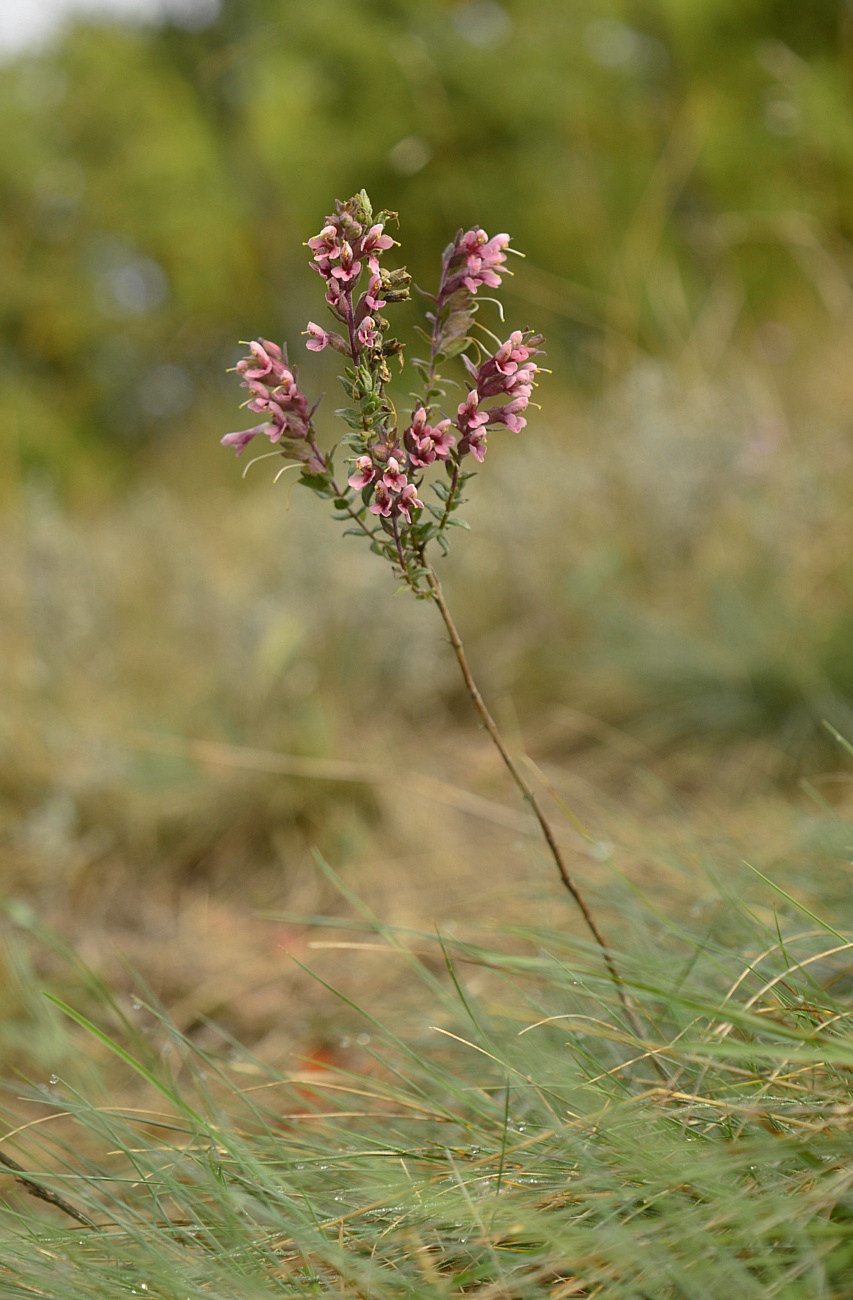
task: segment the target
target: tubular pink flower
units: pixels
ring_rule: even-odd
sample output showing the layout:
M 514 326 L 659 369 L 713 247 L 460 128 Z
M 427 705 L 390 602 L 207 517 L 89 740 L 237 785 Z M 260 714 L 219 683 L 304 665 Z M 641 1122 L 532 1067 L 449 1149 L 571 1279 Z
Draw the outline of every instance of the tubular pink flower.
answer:
M 426 436 L 417 440 L 414 450 L 410 452 L 410 461 L 412 465 L 417 468 L 425 468 L 434 462 L 436 458 L 436 454 L 432 437 Z
M 333 310 L 338 311 L 340 302 L 344 294 L 344 287 L 338 279 L 332 278 L 328 281 L 327 291 L 325 297 L 327 303 Z
M 334 226 L 329 224 L 324 227 L 318 235 L 308 240 L 307 244 L 314 255 L 314 260 L 319 263 L 326 262 L 340 255 L 340 247 L 338 243 L 338 233 Z
M 354 260 L 353 251 L 349 243 L 345 240 L 342 244 L 340 250 L 340 265 L 333 268 L 330 275 L 344 283 L 357 279 L 361 272 L 361 262 Z
M 382 480 L 384 487 L 390 491 L 398 492 L 406 485 L 407 481 L 406 476 L 395 456 L 390 456 L 387 462 L 386 468 Z
M 428 436 L 431 432 L 430 428 L 427 422 L 427 414 L 426 410 L 423 406 L 419 405 L 413 413 L 411 428 L 411 433 L 416 441 L 420 440 L 423 436 Z
M 519 413 L 527 407 L 528 403 L 527 398 L 520 397 L 503 406 L 493 408 L 489 413 L 489 422 L 493 424 L 502 424 L 514 432 L 520 432 L 526 425 L 527 421 Z
M 414 484 L 406 484 L 399 497 L 397 503 L 399 509 L 399 513 L 405 517 L 408 522 L 411 522 L 410 509 L 422 509 L 424 504 L 417 496 Z
M 369 507 L 369 511 L 374 514 L 384 517 L 388 517 L 390 515 L 393 502 L 389 492 L 381 480 L 376 486 L 375 500 Z
M 382 225 L 376 224 L 371 226 L 367 233 L 362 239 L 360 251 L 361 254 L 368 253 L 374 250 L 382 251 L 392 248 L 395 242 L 391 237 L 384 234 Z
M 476 389 L 469 392 L 465 402 L 459 405 L 457 426 L 463 434 L 485 424 L 489 418 L 488 412 L 477 410 L 479 395 Z
M 504 250 L 510 245 L 510 235 L 504 232 L 494 236 L 485 243 L 480 254 L 484 265 L 488 266 L 502 264 L 506 259 Z
M 500 286 L 500 277 L 492 268 L 484 268 L 463 277 L 463 284 L 472 294 L 476 294 L 477 290 L 483 285 L 489 287 L 496 288 Z
M 456 440 L 454 436 L 449 433 L 451 422 L 448 418 L 440 422 L 431 432 L 431 438 L 436 456 L 442 460 L 446 459 Z
M 372 311 L 378 311 L 382 309 L 387 305 L 387 301 L 381 297 L 381 276 L 377 273 L 370 278 L 364 300 L 368 308 Z
M 356 461 L 356 471 L 347 479 L 349 486 L 360 490 L 367 486 L 374 481 L 376 473 L 370 457 L 366 455 L 359 457 Z
M 449 277 L 443 289 L 447 297 L 462 286 L 474 295 L 482 285 L 495 288 L 500 286 L 500 268 L 506 260 L 504 249 L 508 247 L 510 240 L 509 234 L 502 233 L 490 239 L 482 229 L 478 227 L 461 234 L 451 247 L 449 263 L 451 268 L 462 263 L 461 269 Z
M 375 345 L 379 336 L 375 326 L 375 322 L 371 316 L 366 316 L 358 327 L 357 332 L 357 337 L 362 346 L 367 347 L 371 347 Z
M 486 433 L 485 429 L 476 429 L 465 438 L 465 451 L 463 451 L 462 443 L 460 443 L 460 455 L 464 455 L 468 451 L 481 463 L 483 462 L 486 450 Z
M 266 424 L 260 424 L 248 429 L 227 434 L 220 439 L 221 445 L 234 448 L 236 455 L 239 456 L 251 440 L 259 434 L 267 432 L 270 426 Z
M 404 436 L 404 441 L 410 453 L 411 463 L 418 468 L 425 467 L 434 462 L 436 458 L 446 459 L 456 440 L 447 431 L 451 424 L 450 419 L 444 419 L 435 427 L 429 426 L 425 409 L 419 406 L 414 413 L 411 426 Z
M 306 333 L 310 336 L 306 343 L 306 349 L 317 352 L 324 350 L 329 344 L 330 338 L 329 334 L 313 321 L 309 321 Z
M 254 340 L 249 344 L 250 355 L 240 360 L 236 367 L 237 372 L 242 375 L 247 387 L 254 381 L 273 383 L 280 383 L 280 375 L 288 373 L 282 362 L 282 349 L 267 340 Z

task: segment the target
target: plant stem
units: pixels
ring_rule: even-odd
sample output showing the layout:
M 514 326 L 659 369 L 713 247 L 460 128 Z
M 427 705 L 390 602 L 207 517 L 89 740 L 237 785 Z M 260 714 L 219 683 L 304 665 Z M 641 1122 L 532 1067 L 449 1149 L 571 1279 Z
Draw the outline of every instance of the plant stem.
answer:
M 77 1209 L 62 1197 L 52 1191 L 26 1173 L 23 1166 L 7 1155 L 0 1153 L 0 1163 L 11 1171 L 15 1179 L 28 1193 L 41 1200 L 54 1206 L 79 1223 L 92 1229 L 98 1226 L 86 1215 Z
M 438 532 L 443 533 L 445 529 L 450 515 L 452 511 L 455 496 L 459 483 L 461 465 L 459 461 L 455 465 L 445 501 L 445 508 L 438 525 Z
M 434 570 L 421 554 L 421 558 L 431 596 L 441 615 L 468 691 L 484 725 L 517 787 L 535 815 L 564 885 L 578 907 L 587 926 L 600 949 L 609 974 L 615 986 L 624 1010 L 636 1031 L 641 1034 L 645 1032 L 629 999 L 607 943 L 578 886 L 568 869 L 552 828 L 531 786 L 511 755 L 473 677 L 461 638 L 447 605 L 440 582 Z
M 392 530 L 398 562 L 402 576 L 406 583 L 415 594 L 418 594 L 418 589 L 411 577 L 406 562 L 399 530 L 398 518 L 395 515 L 392 520 Z

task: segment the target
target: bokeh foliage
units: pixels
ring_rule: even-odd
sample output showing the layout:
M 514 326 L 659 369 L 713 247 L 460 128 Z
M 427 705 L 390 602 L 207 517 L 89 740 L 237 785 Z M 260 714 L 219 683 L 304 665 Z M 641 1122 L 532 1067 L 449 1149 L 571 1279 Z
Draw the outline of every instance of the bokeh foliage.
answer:
M 117 846 L 81 872 L 85 899 L 133 870 L 224 881 L 239 865 L 269 863 L 283 822 L 291 861 L 309 849 L 375 852 L 373 798 L 326 788 L 209 779 L 163 755 L 126 757 L 137 727 L 331 759 L 398 755 L 433 724 L 415 767 L 443 728 L 460 748 L 470 718 L 435 628 L 401 604 L 325 518 L 261 479 L 245 485 L 216 438 L 238 424 L 237 338 L 288 336 L 298 357 L 300 330 L 323 309 L 303 245 L 333 200 L 365 186 L 379 205 L 400 211 L 404 254 L 419 284 L 432 284 L 441 247 L 462 222 L 508 231 L 526 255 L 506 293 L 508 321 L 545 330 L 552 375 L 542 381 L 543 412 L 521 438 L 494 439 L 470 515 L 474 529 L 447 568 L 484 689 L 518 713 L 534 751 L 561 763 L 586 742 L 560 713 L 569 707 L 641 734 L 659 752 L 689 741 L 704 759 L 709 743 L 771 744 L 756 765 L 776 776 L 838 763 L 821 722 L 853 735 L 850 380 L 853 18 L 848 4 L 765 1 L 435 0 L 226 0 L 208 27 L 73 24 L 46 50 L 7 61 L 0 73 L 0 501 L 12 504 L 2 535 L 0 695 L 0 817 L 15 839 L 6 878 L 52 890 L 91 831 Z M 319 414 L 323 436 L 332 437 L 335 380 L 320 358 L 302 354 L 306 390 L 330 395 Z
M 849 4 L 819 0 L 804 7 L 793 0 L 579 0 L 551 5 L 538 0 L 315 0 L 225 0 L 214 22 L 203 28 L 76 24 L 43 52 L 9 61 L 0 71 L 0 271 L 4 286 L 0 334 L 2 437 L 65 486 L 126 465 L 128 451 L 221 423 L 218 401 L 237 334 L 298 332 L 314 308 L 300 250 L 334 197 L 364 186 L 384 205 L 403 212 L 406 253 L 417 278 L 429 284 L 438 251 L 462 221 L 510 231 L 530 260 L 516 280 L 523 310 L 548 327 L 554 361 L 571 379 L 593 384 L 638 348 L 676 354 L 722 287 L 734 293 L 736 320 L 794 321 L 803 329 L 823 308 L 844 309 L 844 291 L 829 266 L 850 233 L 853 183 L 853 120 L 849 75 L 853 49 L 853 19 Z

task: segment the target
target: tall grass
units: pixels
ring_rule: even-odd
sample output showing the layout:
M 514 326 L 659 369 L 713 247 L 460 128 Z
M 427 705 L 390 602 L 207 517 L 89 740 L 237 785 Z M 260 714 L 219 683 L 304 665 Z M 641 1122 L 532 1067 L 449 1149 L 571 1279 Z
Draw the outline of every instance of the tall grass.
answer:
M 829 923 L 743 868 L 750 905 L 724 894 L 709 925 L 670 920 L 616 887 L 630 937 L 618 961 L 648 1029 L 636 1035 L 593 948 L 553 928 L 507 927 L 488 942 L 469 942 L 385 926 L 338 881 L 353 910 L 350 935 L 331 940 L 356 961 L 366 950 L 418 977 L 424 994 L 407 1023 L 384 1007 L 355 1005 L 345 986 L 336 992 L 361 1034 L 358 1068 L 308 1062 L 283 1072 L 226 1040 L 207 1050 L 176 1030 L 153 998 L 129 1016 L 96 980 L 76 1006 L 51 997 L 50 1031 L 90 1061 L 40 1085 L 16 1086 L 30 1117 L 5 1138 L 2 1148 L 97 1226 L 84 1228 L 20 1195 L 9 1196 L 3 1218 L 2 1292 L 10 1296 L 243 1297 L 285 1295 L 547 1297 L 842 1297 L 853 1269 L 853 1043 L 849 1028 L 850 952 L 846 913 Z

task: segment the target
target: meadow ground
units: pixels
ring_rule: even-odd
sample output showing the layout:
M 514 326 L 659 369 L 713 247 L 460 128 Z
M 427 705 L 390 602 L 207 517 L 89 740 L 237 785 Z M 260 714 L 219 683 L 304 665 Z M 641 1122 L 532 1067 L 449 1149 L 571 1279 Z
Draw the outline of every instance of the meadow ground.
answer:
M 751 361 L 718 378 L 643 361 L 593 409 L 552 394 L 544 427 L 493 449 L 444 574 L 480 683 L 552 810 L 562 840 L 649 1020 L 647 1040 L 632 1040 L 585 934 L 462 691 L 434 610 L 406 599 L 311 500 L 268 483 L 260 465 L 237 487 L 205 470 L 200 483 L 184 449 L 160 454 L 121 501 L 67 509 L 36 481 L 18 482 L 4 528 L 2 785 L 5 999 L 1 1024 L 8 1127 L 31 1126 L 3 1146 L 100 1223 L 112 1223 L 122 1247 L 69 1246 L 61 1214 L 11 1186 L 6 1294 L 88 1296 L 150 1291 L 161 1296 L 303 1294 L 657 1295 L 844 1295 L 849 1207 L 841 1160 L 847 1137 L 846 951 L 823 957 L 849 928 L 850 755 L 821 725 L 826 719 L 849 737 L 849 453 L 843 388 L 829 356 L 797 398 Z M 330 1083 L 372 1089 L 374 1139 L 395 1107 L 434 1106 L 411 1149 L 412 1179 L 358 1173 L 353 1120 L 338 1102 L 307 1138 L 296 1116 L 317 1113 Z M 621 1083 L 568 1112 L 585 1125 L 577 1189 L 552 1097 L 596 1076 Z M 308 1146 L 310 1224 L 273 1176 L 284 1133 Z M 718 1140 L 690 1218 L 686 1151 L 668 1138 L 667 1106 L 682 1138 L 698 1126 Z M 104 1127 L 103 1115 L 151 1105 L 157 1087 L 181 1139 Z M 519 1029 L 553 1015 L 594 1017 L 600 1036 L 556 1034 L 527 1058 Z M 728 992 L 747 978 L 733 1057 L 718 1068 L 712 1050 Z M 625 1188 L 654 1183 L 673 1215 L 640 1232 Z M 597 1146 L 601 1113 L 630 1095 L 652 1106 Z M 288 1087 L 285 1101 L 247 1119 L 238 1108 L 259 1081 Z M 192 1153 L 213 1141 L 241 1173 L 187 1172 Z M 176 1246 L 175 1226 L 208 1215 L 213 1250 Z M 456 1179 L 450 1217 L 429 1198 L 453 1172 L 454 1153 L 477 1167 Z M 747 1241 L 722 1206 L 748 1201 L 767 1192 Z M 451 1112 L 460 1119 L 438 1173 L 422 1164 Z M 144 1188 L 169 1179 L 151 1221 L 167 1235 L 146 1240 Z M 38 1220 L 43 1263 L 28 1267 L 18 1236 Z M 442 1030 L 475 1040 L 491 1059 L 474 1064 Z M 42 993 L 50 991 L 107 1037 L 59 1012 Z M 513 1070 L 539 1100 L 517 1108 Z M 653 1243 L 640 1271 L 630 1257 L 638 1239 Z M 797 1196 L 806 1198 L 792 1229 L 779 1228 Z M 712 1243 L 702 1258 L 687 1245 L 706 1230 Z M 663 1080 L 649 1064 L 649 1043 L 663 1052 Z M 108 1149 L 122 1152 L 137 1172 L 119 1172 Z M 750 1104 L 732 1129 L 738 1087 Z M 781 1135 L 775 1155 L 761 1147 L 769 1131 Z

